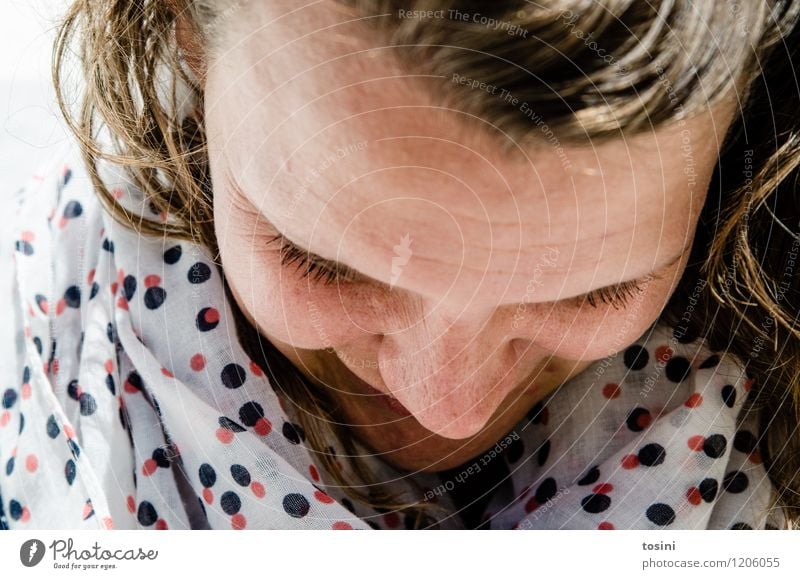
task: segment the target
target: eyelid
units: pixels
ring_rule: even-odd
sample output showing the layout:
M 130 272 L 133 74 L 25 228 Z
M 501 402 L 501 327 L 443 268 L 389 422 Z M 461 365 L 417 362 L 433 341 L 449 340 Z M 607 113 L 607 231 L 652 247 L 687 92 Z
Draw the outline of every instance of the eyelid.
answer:
M 307 277 L 311 276 L 314 281 L 322 281 L 328 285 L 334 282 L 345 283 L 351 283 L 362 278 L 361 274 L 343 264 L 328 260 L 299 247 L 281 233 L 277 233 L 267 238 L 266 245 L 276 241 L 280 242 L 281 263 L 286 266 L 297 263 L 297 269 L 303 269 L 302 276 Z

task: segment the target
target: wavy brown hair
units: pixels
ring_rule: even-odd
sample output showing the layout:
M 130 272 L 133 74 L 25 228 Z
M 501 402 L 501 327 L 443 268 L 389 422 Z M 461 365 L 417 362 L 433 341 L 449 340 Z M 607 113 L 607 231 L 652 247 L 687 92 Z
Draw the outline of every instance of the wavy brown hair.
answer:
M 365 17 L 364 27 L 395 48 L 399 61 L 410 71 L 442 76 L 441 99 L 491 124 L 518 143 L 549 141 L 551 145 L 617 138 L 686 119 L 734 91 L 740 107 L 725 142 L 700 220 L 689 266 L 661 317 L 676 326 L 676 341 L 705 338 L 713 350 L 737 354 L 754 382 L 744 412 L 757 412 L 760 423 L 758 447 L 776 492 L 770 508 L 780 508 L 794 527 L 800 527 L 800 274 L 800 201 L 796 184 L 800 173 L 800 87 L 798 83 L 798 2 L 791 0 L 736 1 L 646 0 L 553 0 L 540 5 L 523 0 L 340 0 L 343 7 Z M 203 87 L 187 69 L 176 39 L 176 23 L 189 24 L 207 58 L 212 57 L 222 28 L 248 2 L 215 0 L 75 0 L 65 19 L 54 50 L 54 79 L 63 113 L 78 138 L 99 196 L 110 213 L 122 223 L 146 235 L 170 236 L 199 243 L 219 257 L 212 219 L 213 199 L 202 120 Z M 239 330 L 248 350 L 266 367 L 276 387 L 309 411 L 300 413 L 310 447 L 334 476 L 338 469 L 324 445 L 323 429 L 326 402 L 283 357 L 242 322 Z M 167 223 L 127 211 L 117 203 L 98 175 L 103 160 L 125 167 L 156 213 L 168 211 L 176 220 Z M 536 107 L 537 118 L 524 115 L 508 102 L 448 81 L 455 73 L 502 88 Z M 502 25 L 490 26 L 470 18 L 408 18 L 400 11 L 437 10 L 490 18 Z M 382 508 L 409 506 L 374 489 L 370 492 L 350 489 L 355 498 Z M 63 75 L 75 47 L 82 76 L 79 94 Z M 345 428 L 326 426 L 349 449 L 353 448 Z M 367 482 L 371 476 L 353 458 L 357 474 Z M 111 151 L 100 138 L 103 131 L 115 142 Z M 418 509 L 417 526 L 424 524 L 424 509 Z

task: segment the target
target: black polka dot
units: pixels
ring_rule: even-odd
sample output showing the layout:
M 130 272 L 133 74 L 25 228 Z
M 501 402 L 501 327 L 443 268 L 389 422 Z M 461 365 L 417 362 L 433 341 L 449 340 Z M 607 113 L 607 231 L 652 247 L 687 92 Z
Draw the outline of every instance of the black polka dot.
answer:
M 67 219 L 72 219 L 77 217 L 81 215 L 83 211 L 82 205 L 78 201 L 74 200 L 70 200 L 65 207 L 63 213 L 63 217 Z M 65 176 L 64 181 L 65 184 L 70 180 Z M 71 171 L 69 174 L 71 175 Z
M 33 341 L 39 355 L 41 356 L 43 352 L 43 346 L 41 340 L 38 336 L 33 337 Z
M 646 512 L 647 519 L 655 524 L 661 526 L 667 526 L 673 523 L 675 519 L 675 512 L 669 505 L 662 503 L 656 503 L 649 506 Z
M 179 244 L 166 250 L 163 255 L 163 259 L 167 264 L 172 265 L 176 263 L 180 260 L 182 253 L 182 248 Z
M 77 380 L 72 380 L 68 383 L 67 392 L 69 397 L 77 402 L 79 400 L 81 392 L 80 391 L 79 385 Z
M 207 463 L 203 463 L 199 469 L 199 478 L 202 485 L 207 488 L 211 487 L 215 484 L 216 480 L 216 473 L 214 469 L 211 465 Z
M 206 282 L 211 276 L 212 270 L 206 263 L 200 262 L 196 262 L 189 270 L 187 276 L 189 282 L 193 284 L 198 284 Z
M 14 469 L 15 463 L 15 457 L 13 456 L 8 459 L 8 460 L 6 464 L 6 475 L 9 476 L 11 475 Z
M 106 386 L 111 394 L 114 395 L 116 394 L 116 388 L 114 379 L 112 375 L 111 374 L 107 374 L 105 378 L 105 382 Z
M 755 436 L 750 431 L 742 430 L 736 433 L 734 438 L 733 445 L 736 450 L 745 454 L 749 454 L 755 451 L 757 446 L 757 441 Z
M 2 400 L 2 406 L 7 409 L 11 408 L 15 403 L 17 399 L 17 392 L 13 389 L 9 388 L 4 392 Z
M 80 396 L 79 402 L 80 404 L 80 414 L 84 416 L 88 416 L 93 415 L 97 408 L 97 404 L 93 396 L 89 393 L 83 392 Z
M 71 459 L 67 459 L 65 466 L 65 477 L 68 484 L 71 485 L 73 484 L 76 474 L 76 463 Z
M 723 401 L 727 407 L 732 408 L 736 401 L 736 391 L 733 385 L 725 385 L 722 389 L 721 395 Z
M 239 512 L 241 508 L 241 500 L 235 492 L 231 491 L 225 491 L 220 498 L 220 506 L 225 513 L 232 516 Z
M 126 379 L 126 384 L 138 390 L 142 390 L 143 386 L 141 376 L 136 371 L 132 371 L 128 376 L 127 381 Z
M 579 480 L 577 484 L 582 486 L 589 485 L 595 483 L 599 479 L 600 475 L 600 471 L 597 465 L 595 465 Z
M 60 428 L 59 428 L 54 415 L 50 415 L 47 421 L 46 425 L 46 429 L 47 433 L 50 438 L 54 439 L 58 436 L 60 432 Z
M 155 507 L 148 501 L 142 501 L 139 505 L 137 515 L 137 519 L 142 526 L 150 526 L 154 524 L 158 518 Z
M 102 244 L 102 248 L 106 251 L 113 253 L 114 251 L 114 245 L 113 241 L 112 241 L 107 238 L 105 238 Z
M 512 464 L 516 463 L 524 454 L 524 444 L 521 438 L 517 438 L 507 447 L 506 454 L 506 458 L 509 463 Z
M 639 462 L 643 465 L 649 467 L 656 466 L 663 463 L 666 456 L 666 452 L 663 446 L 656 443 L 650 443 L 640 449 L 638 455 Z
M 642 432 L 652 421 L 651 413 L 646 408 L 638 407 L 630 412 L 626 420 L 626 424 L 629 429 L 634 432 Z
M 557 485 L 555 479 L 551 477 L 549 477 L 540 484 L 535 493 L 535 498 L 539 504 L 544 504 L 554 496 L 557 494 Z
M 169 455 L 166 449 L 162 447 L 158 447 L 153 451 L 152 455 L 152 459 L 156 462 L 159 467 L 166 468 L 170 468 L 170 460 Z
M 705 369 L 712 368 L 718 365 L 720 361 L 719 355 L 713 354 L 701 363 L 699 366 L 700 369 Z
M 244 404 L 239 411 L 239 417 L 242 423 L 249 427 L 254 427 L 258 420 L 264 417 L 264 412 L 263 408 L 258 402 L 251 401 Z
M 727 447 L 727 440 L 724 435 L 719 434 L 715 434 L 706 438 L 704 444 L 703 449 L 704 453 L 710 457 L 715 459 L 720 457 L 724 454 Z
M 291 493 L 284 496 L 283 501 L 283 507 L 286 513 L 295 518 L 302 518 L 308 514 L 310 507 L 308 500 L 302 494 L 296 493 Z
M 130 302 L 134 296 L 137 286 L 137 282 L 136 278 L 132 275 L 127 275 L 123 281 L 123 291 L 125 298 Z
M 32 245 L 28 241 L 22 240 L 16 240 L 15 245 L 16 251 L 28 256 L 33 255 L 34 249 Z
M 305 434 L 303 430 L 299 425 L 287 422 L 283 422 L 282 432 L 285 438 L 294 444 L 298 444 L 305 439 Z
M 716 498 L 718 491 L 719 486 L 717 480 L 711 478 L 707 478 L 700 482 L 699 489 L 702 499 L 706 502 L 712 502 Z
M 79 308 L 81 301 L 81 295 L 80 288 L 74 285 L 67 288 L 64 295 L 65 303 L 68 307 L 73 308 Z
M 17 500 L 13 499 L 9 501 L 9 513 L 13 520 L 18 520 L 21 518 L 23 510 L 22 506 Z
M 549 438 L 542 444 L 537 453 L 537 462 L 539 466 L 543 466 L 546 462 L 549 456 L 551 445 Z
M 671 382 L 679 383 L 687 378 L 691 369 L 691 365 L 688 359 L 680 356 L 674 356 L 668 360 L 665 369 L 665 375 Z
M 219 417 L 219 425 L 223 428 L 230 430 L 234 432 L 242 432 L 246 430 L 246 429 L 234 421 L 227 417 Z
M 624 353 L 623 359 L 626 367 L 632 370 L 640 370 L 647 365 L 649 358 L 649 354 L 645 348 L 637 345 L 634 345 L 627 348 Z
M 608 495 L 604 494 L 593 493 L 584 497 L 581 502 L 581 506 L 585 511 L 593 514 L 600 513 L 608 509 L 611 504 L 611 499 Z
M 246 487 L 250 485 L 251 479 L 250 473 L 248 471 L 245 467 L 239 464 L 233 464 L 230 468 L 231 474 L 236 483 L 242 486 Z
M 90 296 L 89 298 L 90 300 L 96 297 L 96 296 L 99 291 L 100 287 L 98 283 L 93 281 L 90 292 Z
M 246 382 L 246 372 L 243 367 L 235 363 L 231 363 L 224 367 L 221 373 L 221 380 L 226 387 L 230 389 L 235 389 L 240 387 Z
M 741 493 L 748 487 L 749 481 L 747 476 L 742 471 L 732 471 L 727 473 L 723 480 L 723 489 L 731 493 Z
M 730 528 L 730 530 L 753 530 L 753 527 L 752 527 L 746 523 L 742 522 L 738 522 L 733 524 Z
M 149 309 L 154 310 L 159 308 L 164 302 L 167 296 L 166 291 L 161 287 L 155 286 L 147 289 L 145 293 L 144 300 L 145 306 Z

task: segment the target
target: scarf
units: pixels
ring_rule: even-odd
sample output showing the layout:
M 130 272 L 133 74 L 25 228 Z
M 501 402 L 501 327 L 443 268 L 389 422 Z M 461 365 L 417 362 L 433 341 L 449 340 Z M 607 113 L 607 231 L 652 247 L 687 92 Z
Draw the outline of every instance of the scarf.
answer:
M 103 209 L 74 146 L 52 167 L 37 176 L 19 192 L 13 227 L 3 227 L 0 329 L 0 412 L 0 528 L 36 529 L 385 529 L 414 527 L 416 519 L 403 509 L 378 509 L 352 498 L 319 463 L 289 405 L 278 396 L 262 365 L 255 363 L 240 343 L 221 274 L 203 247 L 167 238 L 146 238 L 117 223 Z M 742 529 L 787 528 L 786 520 L 772 505 L 773 490 L 758 451 L 759 429 L 755 413 L 743 411 L 752 383 L 737 358 L 708 350 L 704 341 L 656 322 L 634 344 L 592 365 L 547 396 L 495 446 L 445 474 L 399 472 L 356 443 L 364 469 L 408 504 L 423 507 L 437 528 L 466 528 L 462 511 L 479 504 L 481 529 Z M 119 202 L 136 211 L 153 211 L 119 168 L 103 163 L 101 176 Z M 344 476 L 359 480 L 338 440 L 328 440 L 328 449 Z

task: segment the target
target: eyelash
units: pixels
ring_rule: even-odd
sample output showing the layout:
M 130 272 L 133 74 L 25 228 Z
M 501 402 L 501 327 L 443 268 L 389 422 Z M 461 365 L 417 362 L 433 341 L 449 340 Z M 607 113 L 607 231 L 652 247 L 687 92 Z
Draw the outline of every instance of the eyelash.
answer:
M 297 247 L 282 235 L 278 234 L 270 237 L 266 243 L 280 242 L 280 255 L 281 265 L 285 267 L 295 265 L 303 278 L 309 278 L 316 282 L 321 282 L 325 285 L 331 285 L 335 283 L 346 283 L 354 281 L 358 276 L 351 270 L 340 265 L 336 266 L 325 262 L 320 262 L 311 258 L 308 252 Z
M 320 282 L 327 286 L 336 283 L 348 283 L 357 279 L 358 275 L 350 269 L 312 259 L 306 251 L 299 248 L 281 234 L 277 234 L 269 238 L 266 243 L 280 242 L 280 255 L 281 265 L 285 267 L 296 265 L 296 271 L 300 271 L 301 277 L 311 279 L 315 282 Z M 600 288 L 585 295 L 584 299 L 592 308 L 599 308 L 597 301 L 610 305 L 615 309 L 626 308 L 629 300 L 635 297 L 644 290 L 641 283 L 637 281 L 628 281 L 615 286 Z

